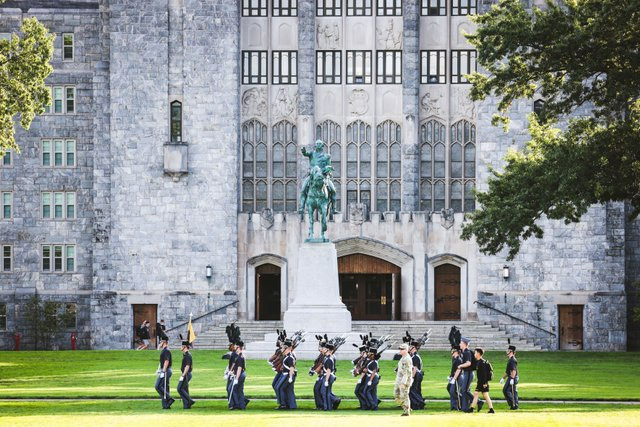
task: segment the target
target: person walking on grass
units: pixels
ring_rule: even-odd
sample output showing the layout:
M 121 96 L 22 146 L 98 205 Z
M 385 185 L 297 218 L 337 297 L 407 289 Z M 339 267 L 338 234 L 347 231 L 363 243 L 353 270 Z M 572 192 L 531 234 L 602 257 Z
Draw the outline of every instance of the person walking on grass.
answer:
M 172 373 L 172 357 L 168 347 L 169 347 L 168 339 L 164 339 L 161 343 L 162 350 L 160 354 L 160 362 L 158 370 L 158 377 L 155 384 L 155 388 L 162 400 L 162 409 L 169 409 L 174 402 L 176 400 L 170 397 L 170 380 Z
M 517 410 L 519 407 L 518 393 L 517 386 L 519 380 L 517 364 L 517 360 L 515 356 L 516 351 L 516 347 L 510 344 L 507 351 L 508 360 L 505 373 L 499 383 L 504 384 L 503 393 L 508 404 L 511 410 Z
M 453 346 L 451 351 L 452 357 L 452 362 L 450 374 L 448 378 L 447 390 L 448 390 L 450 398 L 450 410 L 456 410 L 458 411 L 462 409 L 461 402 L 462 380 L 463 374 L 458 368 L 463 362 L 460 356 L 461 350 L 459 346 Z
M 485 399 L 489 407 L 489 413 L 495 413 L 489 393 L 489 383 L 492 379 L 492 373 L 493 371 L 490 363 L 486 360 L 483 357 L 484 352 L 482 348 L 475 348 L 474 355 L 476 361 L 477 377 L 477 385 L 473 396 L 473 400 L 470 409 L 465 412 L 472 413 L 478 404 L 478 413 L 482 408 L 482 402 L 478 402 L 479 393 L 481 393 Z
M 246 370 L 245 359 L 243 354 L 244 344 L 241 340 L 236 343 L 236 350 L 237 356 L 235 360 L 235 365 L 233 370 L 230 374 L 232 379 L 231 391 L 228 404 L 230 410 L 244 410 L 249 402 L 249 400 L 245 398 L 244 391 L 244 385 L 246 377 Z
M 398 363 L 394 392 L 395 402 L 403 408 L 402 416 L 409 416 L 411 411 L 409 395 L 410 388 L 413 380 L 412 376 L 413 370 L 413 364 L 411 358 L 408 353 L 409 348 L 407 343 L 402 343 L 399 347 L 401 357 Z
M 188 340 L 183 340 L 181 350 L 183 354 L 181 369 L 181 375 L 177 387 L 177 391 L 182 400 L 184 409 L 191 409 L 191 408 L 195 402 L 189 395 L 189 384 L 192 378 L 193 364 L 192 356 L 189 351 L 191 345 Z

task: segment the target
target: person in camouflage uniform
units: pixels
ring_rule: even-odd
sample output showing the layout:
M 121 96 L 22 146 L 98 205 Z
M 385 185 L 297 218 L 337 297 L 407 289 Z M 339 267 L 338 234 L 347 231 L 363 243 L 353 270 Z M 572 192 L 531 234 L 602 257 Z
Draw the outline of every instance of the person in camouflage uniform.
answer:
M 411 410 L 410 406 L 409 391 L 413 381 L 412 374 L 413 367 L 412 360 L 408 353 L 408 344 L 401 344 L 399 347 L 401 358 L 398 363 L 396 380 L 394 390 L 395 402 L 403 407 L 403 416 L 409 416 Z

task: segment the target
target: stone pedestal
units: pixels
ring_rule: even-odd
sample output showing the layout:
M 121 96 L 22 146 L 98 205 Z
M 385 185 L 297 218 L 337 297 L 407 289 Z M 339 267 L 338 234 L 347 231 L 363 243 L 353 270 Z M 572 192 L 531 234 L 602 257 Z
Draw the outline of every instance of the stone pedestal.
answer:
M 340 299 L 336 248 L 332 242 L 327 243 L 303 243 L 299 249 L 298 262 L 295 279 L 294 300 L 284 315 L 284 330 L 292 331 L 303 329 L 309 332 L 321 331 L 330 334 L 351 332 L 351 314 Z

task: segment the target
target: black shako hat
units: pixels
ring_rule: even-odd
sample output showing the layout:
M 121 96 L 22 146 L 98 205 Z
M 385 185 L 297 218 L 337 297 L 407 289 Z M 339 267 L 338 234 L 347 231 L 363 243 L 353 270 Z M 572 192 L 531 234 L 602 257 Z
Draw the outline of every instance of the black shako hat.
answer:
M 512 345 L 509 345 L 508 347 L 508 351 L 516 352 L 514 351 L 516 351 L 516 347 Z

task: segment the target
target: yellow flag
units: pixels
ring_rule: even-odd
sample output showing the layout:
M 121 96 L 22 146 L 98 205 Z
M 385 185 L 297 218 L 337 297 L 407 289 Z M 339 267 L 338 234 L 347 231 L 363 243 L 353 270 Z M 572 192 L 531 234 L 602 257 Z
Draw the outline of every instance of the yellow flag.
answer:
M 188 335 L 187 339 L 189 343 L 192 343 L 194 340 L 195 342 L 196 337 L 192 324 L 191 320 L 190 318 L 188 325 Z

